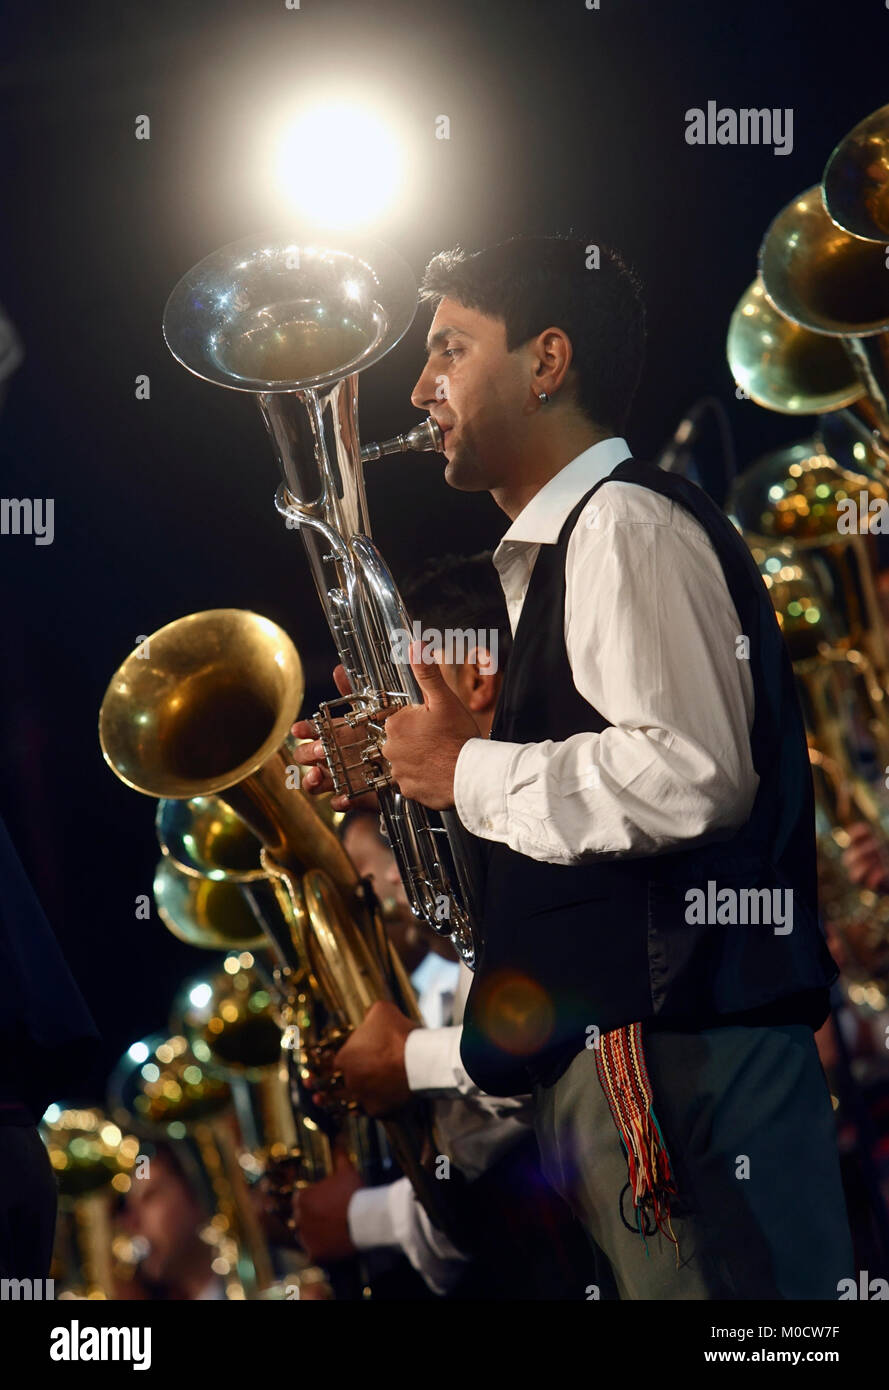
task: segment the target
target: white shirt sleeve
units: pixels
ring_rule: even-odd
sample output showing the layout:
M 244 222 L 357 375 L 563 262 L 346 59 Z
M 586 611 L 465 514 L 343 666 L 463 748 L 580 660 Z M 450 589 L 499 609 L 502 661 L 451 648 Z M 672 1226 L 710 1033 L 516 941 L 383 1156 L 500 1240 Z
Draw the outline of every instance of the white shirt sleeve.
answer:
M 461 1025 L 442 1028 L 417 1028 L 408 1034 L 405 1045 L 405 1066 L 409 1089 L 413 1092 L 443 1098 L 455 1098 L 480 1094 L 479 1089 L 463 1068 L 460 1057 Z
M 399 1247 L 433 1292 L 442 1295 L 450 1291 L 466 1268 L 468 1257 L 459 1251 L 434 1227 L 417 1199 L 407 1177 L 383 1187 L 359 1189 L 350 1199 L 347 1215 L 350 1237 L 357 1250 L 385 1247 Z
M 472 971 L 461 961 L 452 1010 L 453 1026 L 434 1028 L 416 1028 L 406 1036 L 404 1060 L 408 1086 L 412 1093 L 424 1095 L 436 1101 L 468 1099 L 474 1103 L 464 1111 L 455 1106 L 439 1106 L 439 1124 L 444 1123 L 452 1143 L 459 1149 L 460 1134 L 455 1132 L 455 1117 L 466 1114 L 468 1124 L 474 1129 L 479 1113 L 494 1119 L 503 1118 L 522 1120 L 523 1124 L 529 1123 L 530 1097 L 492 1097 L 481 1091 L 463 1067 L 460 1055 L 463 1011 L 472 981 Z M 492 1149 L 499 1141 L 492 1130 Z
M 581 732 L 561 742 L 515 743 L 471 738 L 460 752 L 455 773 L 455 805 L 461 821 L 470 831 L 537 860 L 565 864 L 579 863 L 589 856 L 623 857 L 647 855 L 742 824 L 749 816 L 758 783 L 748 739 L 753 716 L 753 684 L 738 618 L 717 556 L 703 528 L 681 507 L 651 490 L 620 482 L 608 482 L 588 502 L 569 540 L 566 562 L 565 639 L 575 688 L 612 725 L 601 733 Z
M 453 1004 L 454 1027 L 413 1029 L 406 1038 L 405 1063 L 410 1090 L 427 1095 L 433 1103 L 437 1136 L 446 1151 L 467 1179 L 472 1181 L 529 1134 L 533 1121 L 531 1096 L 492 1097 L 482 1093 L 461 1066 L 459 1052 L 463 1012 L 472 978 L 471 972 L 461 963 Z M 405 1177 L 386 1187 L 358 1190 L 350 1201 L 347 1217 L 351 1239 L 358 1250 L 390 1245 L 400 1247 L 434 1293 L 447 1293 L 463 1271 L 467 1259 L 432 1225 Z

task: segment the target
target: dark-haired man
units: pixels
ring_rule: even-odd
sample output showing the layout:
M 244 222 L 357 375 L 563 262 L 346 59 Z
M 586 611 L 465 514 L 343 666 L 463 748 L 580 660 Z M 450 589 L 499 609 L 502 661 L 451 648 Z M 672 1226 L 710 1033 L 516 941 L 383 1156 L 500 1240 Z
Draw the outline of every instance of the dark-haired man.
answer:
M 852 1261 L 829 1099 L 811 1033 L 826 1017 L 828 986 L 837 973 L 818 925 L 812 796 L 807 750 L 790 666 L 768 597 L 742 539 L 700 488 L 632 459 L 622 435 L 641 371 L 645 322 L 638 283 L 616 254 L 572 238 L 518 238 L 472 256 L 447 252 L 430 262 L 421 294 L 435 304 L 425 365 L 411 399 L 444 429 L 447 482 L 460 490 L 488 491 L 512 522 L 495 553 L 515 642 L 491 737 L 481 740 L 433 665 L 415 665 L 426 703 L 391 715 L 384 751 L 403 793 L 433 808 L 453 807 L 487 853 L 483 952 L 465 1015 L 462 1055 L 468 1071 L 484 1088 L 506 1094 L 533 1084 L 544 1169 L 609 1258 L 623 1298 L 833 1298 Z
M 472 974 L 455 957 L 449 940 L 436 937 L 414 920 L 393 853 L 381 835 L 376 809 L 350 809 L 339 828 L 343 842 L 360 876 L 371 880 L 382 907 L 387 931 L 411 973 L 425 1027 L 418 1026 L 391 1004 L 378 1002 L 334 1058 L 348 1094 L 373 1116 L 390 1115 L 419 1095 L 433 1101 L 438 1132 L 467 1183 L 462 1211 L 474 1238 L 471 1261 L 431 1224 L 406 1177 L 385 1187 L 363 1188 L 347 1167 L 300 1192 L 295 1209 L 303 1242 L 312 1257 L 322 1261 L 381 1246 L 399 1247 L 433 1292 L 463 1300 L 494 1299 L 560 1300 L 584 1298 L 595 1269 L 575 1221 L 542 1180 L 533 1134 L 530 1096 L 502 1097 L 482 1094 L 460 1061 L 461 1020 Z M 501 588 L 489 552 L 467 557 L 450 555 L 432 560 L 402 588 L 405 603 L 429 641 L 442 641 L 447 633 L 461 633 L 462 651 L 444 649 L 440 670 L 483 737 L 490 731 L 511 640 Z M 297 735 L 310 732 L 304 724 L 296 725 Z

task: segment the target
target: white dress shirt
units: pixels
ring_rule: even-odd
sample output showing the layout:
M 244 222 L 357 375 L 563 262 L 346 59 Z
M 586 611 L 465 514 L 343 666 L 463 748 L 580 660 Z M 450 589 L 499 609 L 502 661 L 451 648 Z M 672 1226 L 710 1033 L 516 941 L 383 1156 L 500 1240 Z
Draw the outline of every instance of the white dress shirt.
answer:
M 541 861 L 572 865 L 597 857 L 647 856 L 739 826 L 749 817 L 758 784 L 748 740 L 755 706 L 749 660 L 739 657 L 740 622 L 714 549 L 701 525 L 680 505 L 644 487 L 618 481 L 605 483 L 583 509 L 567 545 L 564 635 L 575 688 L 612 726 L 601 732 L 581 732 L 565 740 L 525 744 L 475 738 L 463 745 L 455 769 L 455 806 L 461 822 L 474 833 Z M 554 544 L 567 517 L 586 492 L 631 453 L 623 439 L 611 437 L 588 448 L 543 486 L 516 518 L 493 553 L 514 634 L 540 545 Z
M 481 1093 L 460 1065 L 459 1052 L 462 1016 L 472 975 L 465 965 L 452 963 L 430 953 L 411 976 L 424 1018 L 432 1025 L 444 1017 L 453 1020 L 450 1027 L 429 1026 L 413 1030 L 406 1039 L 405 1061 L 410 1089 L 433 1099 L 437 1133 L 456 1164 L 470 1181 L 478 1176 L 531 1130 L 532 1120 L 531 1097 L 494 1098 Z M 452 1288 L 465 1268 L 466 1258 L 431 1223 L 406 1177 L 386 1186 L 361 1189 L 351 1197 L 346 1215 L 351 1239 L 356 1248 L 399 1247 L 433 1292 L 443 1294 Z

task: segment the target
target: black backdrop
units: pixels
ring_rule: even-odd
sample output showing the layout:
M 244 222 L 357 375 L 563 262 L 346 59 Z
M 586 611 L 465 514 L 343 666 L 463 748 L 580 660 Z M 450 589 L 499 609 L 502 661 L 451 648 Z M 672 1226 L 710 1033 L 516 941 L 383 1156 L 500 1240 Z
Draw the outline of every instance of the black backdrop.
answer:
M 454 0 L 424 7 L 404 0 L 252 3 L 95 2 L 88 6 L 21 6 L 0 20 L 0 120 L 2 124 L 0 298 L 20 331 L 26 353 L 0 420 L 0 494 L 55 498 L 55 543 L 37 547 L 29 537 L 0 536 L 3 581 L 0 808 L 105 1037 L 105 1059 L 83 1091 L 99 1096 L 105 1072 L 126 1044 L 162 1023 L 179 981 L 204 967 L 204 957 L 133 914 L 136 894 L 149 892 L 156 855 L 152 802 L 129 791 L 105 768 L 97 747 L 96 714 L 108 678 L 138 637 L 189 611 L 227 605 L 254 608 L 286 626 L 300 647 L 308 670 L 307 707 L 329 692 L 331 649 L 297 540 L 273 513 L 276 468 L 253 403 L 190 378 L 164 349 L 159 322 L 167 293 L 193 261 L 269 221 L 253 196 L 258 112 L 326 75 L 333 89 L 360 82 L 384 95 L 420 152 L 407 197 L 374 229 L 421 270 L 430 254 L 458 243 L 471 250 L 518 232 L 566 230 L 620 246 L 646 284 L 650 336 L 647 366 L 628 437 L 638 456 L 654 454 L 693 399 L 712 392 L 727 404 L 742 465 L 770 447 L 806 433 L 806 425 L 737 401 L 723 354 L 727 317 L 753 273 L 759 237 L 772 214 L 817 178 L 836 139 L 888 96 L 879 78 L 889 34 L 889 10 L 861 0 L 819 13 L 803 0 L 750 0 L 730 6 L 707 0 L 603 0 L 597 12 L 578 0 Z M 506 524 L 488 497 L 451 493 L 435 460 L 415 457 L 376 465 L 368 484 L 376 538 L 397 576 L 431 554 L 494 545 Z M 721 105 L 794 108 L 794 148 L 786 158 L 761 147 L 689 147 L 683 113 L 713 98 Z M 368 440 L 403 429 L 418 418 L 409 403 L 429 314 L 422 313 L 395 352 L 361 379 L 362 435 Z M 452 119 L 449 142 L 432 138 L 433 120 L 443 112 Z M 151 140 L 134 140 L 135 117 L 151 115 Z M 151 400 L 135 400 L 134 378 L 150 375 Z

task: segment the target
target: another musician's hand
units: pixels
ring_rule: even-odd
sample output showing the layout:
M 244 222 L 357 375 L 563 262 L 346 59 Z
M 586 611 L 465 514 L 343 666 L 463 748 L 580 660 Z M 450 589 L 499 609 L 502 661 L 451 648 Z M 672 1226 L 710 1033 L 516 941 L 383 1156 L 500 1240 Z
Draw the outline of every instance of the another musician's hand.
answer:
M 849 827 L 849 846 L 843 853 L 842 860 L 851 883 L 860 885 L 875 892 L 889 892 L 889 848 L 884 838 L 880 836 L 866 823 L 859 822 Z
M 356 1253 L 348 1228 L 348 1208 L 352 1197 L 363 1185 L 361 1178 L 346 1156 L 335 1149 L 333 1157 L 334 1171 L 332 1175 L 300 1189 L 293 1197 L 293 1215 L 297 1234 L 301 1245 L 312 1260 L 323 1263 L 345 1259 Z
M 386 721 L 386 737 L 381 750 L 391 767 L 393 778 L 405 796 L 435 811 L 454 807 L 454 780 L 457 761 L 462 747 L 469 739 L 480 737 L 480 731 L 472 716 L 446 683 L 437 662 L 421 660 L 422 644 L 413 643 L 411 666 L 424 697 L 424 704 L 406 707 L 393 712 Z
M 407 1104 L 411 1098 L 405 1065 L 405 1045 L 408 1034 L 420 1025 L 407 1018 L 394 1004 L 378 1000 L 369 1009 L 362 1024 L 357 1027 L 335 1057 L 335 1065 L 343 1073 L 345 1095 L 358 1102 L 365 1113 L 375 1118 L 389 1114 Z
M 253 1205 L 267 1238 L 274 1244 L 286 1248 L 296 1246 L 298 1242 L 294 1232 L 292 1217 L 293 1202 L 299 1175 L 299 1162 L 295 1159 L 287 1158 L 273 1163 L 249 1191 Z
M 293 752 L 295 762 L 306 768 L 301 780 L 302 787 L 310 794 L 315 795 L 333 791 L 333 783 L 320 742 L 316 741 L 316 733 L 310 720 L 298 720 L 290 729 L 295 738 L 313 740 Z M 364 795 L 350 799 L 343 795 L 332 795 L 330 805 L 334 811 L 345 811 L 351 808 L 376 810 L 378 806 L 376 793 L 370 792 Z M 359 730 L 351 729 L 343 719 L 336 719 L 334 723 L 338 748 L 346 749 L 363 743 L 365 735 Z M 344 696 L 351 694 L 351 686 L 344 667 L 338 664 L 333 673 L 334 681 L 340 694 Z

